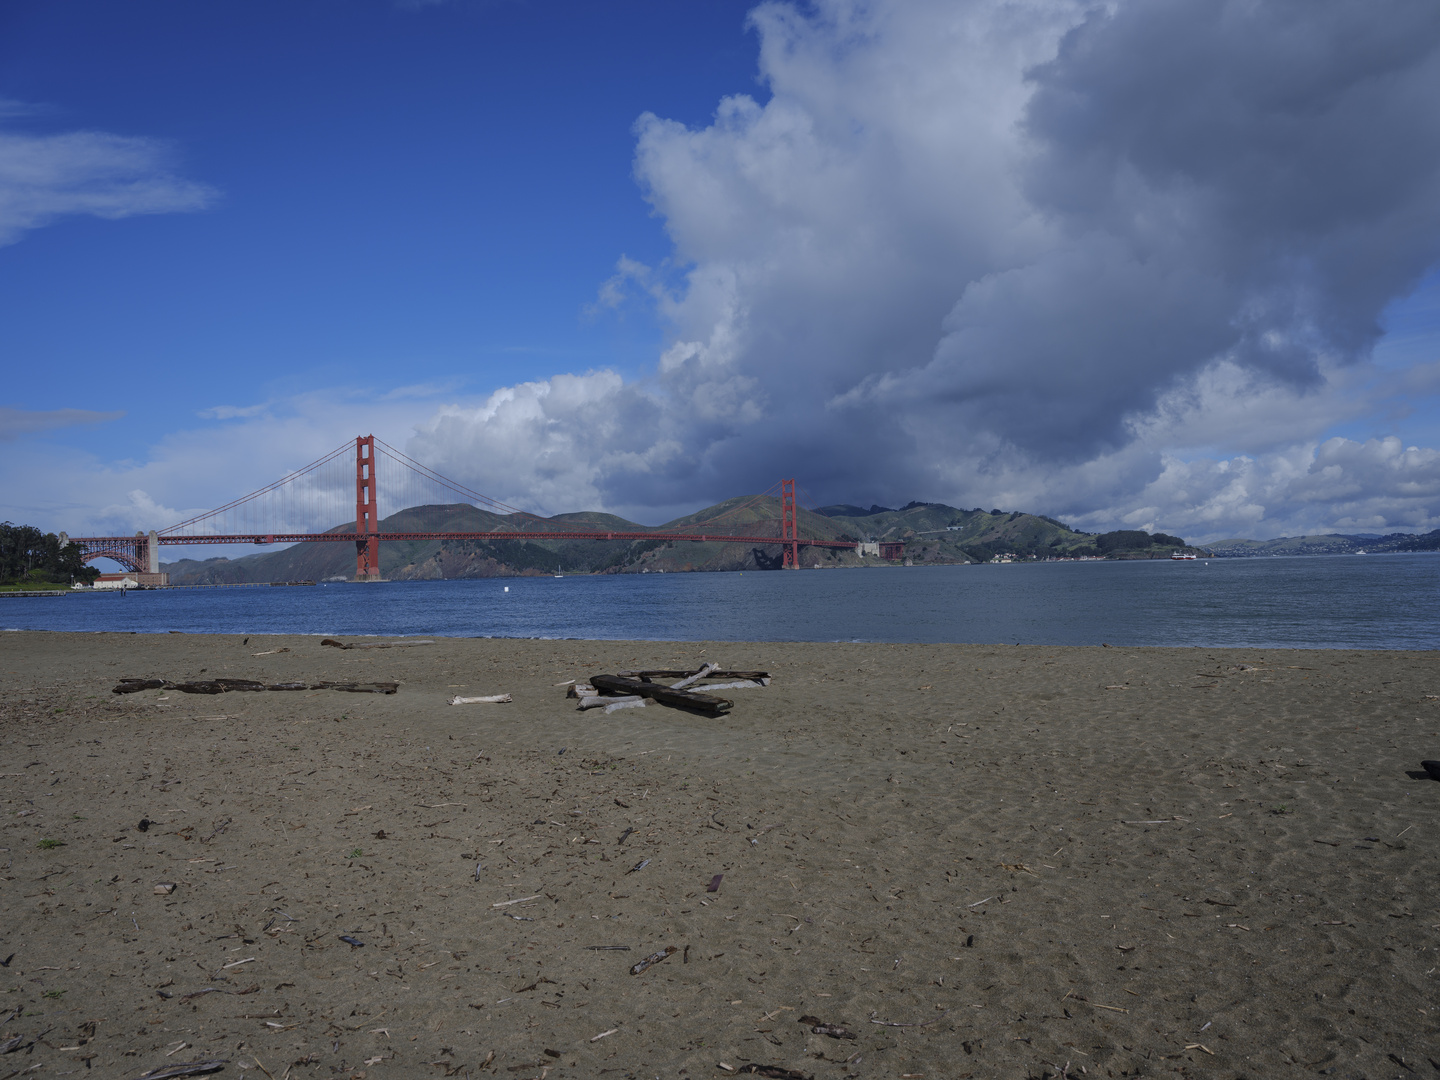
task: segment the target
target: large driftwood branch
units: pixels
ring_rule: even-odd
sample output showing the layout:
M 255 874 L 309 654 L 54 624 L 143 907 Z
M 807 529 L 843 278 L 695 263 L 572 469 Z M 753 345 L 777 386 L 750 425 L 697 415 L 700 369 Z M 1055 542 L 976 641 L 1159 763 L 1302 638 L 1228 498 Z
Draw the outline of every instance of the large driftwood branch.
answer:
M 647 680 L 658 678 L 672 678 L 677 679 L 686 678 L 696 675 L 700 669 L 649 669 L 645 670 L 621 671 L 616 673 L 617 677 Z M 706 678 L 719 679 L 759 679 L 768 678 L 770 673 L 766 671 L 752 671 L 716 669 L 709 672 Z
M 638 697 L 632 698 L 626 697 L 609 699 L 603 711 L 606 714 L 623 709 L 643 707 L 647 704 L 646 699 Z
M 718 663 L 708 663 L 693 674 L 683 678 L 671 685 L 671 689 L 678 690 L 685 689 L 708 677 L 720 667 Z
M 665 705 L 717 715 L 733 708 L 733 701 L 708 694 L 668 687 L 635 679 L 611 675 L 598 675 L 591 678 L 591 683 L 596 689 L 618 695 L 637 695 L 652 699 Z
M 603 707 L 622 702 L 628 702 L 643 701 L 644 699 L 638 695 L 612 696 L 601 696 L 597 695 L 580 698 L 576 709 L 580 711 Z

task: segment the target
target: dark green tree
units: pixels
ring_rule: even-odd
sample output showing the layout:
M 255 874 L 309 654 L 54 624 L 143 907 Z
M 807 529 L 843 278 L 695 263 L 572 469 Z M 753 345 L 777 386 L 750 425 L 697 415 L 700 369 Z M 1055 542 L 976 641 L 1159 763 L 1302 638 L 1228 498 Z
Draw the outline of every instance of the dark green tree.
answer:
M 98 576 L 99 571 L 84 564 L 79 546 L 73 543 L 61 547 L 58 536 L 29 525 L 17 525 L 0 521 L 0 581 L 11 582 L 31 581 L 55 583 L 66 583 L 72 579 L 89 581 Z

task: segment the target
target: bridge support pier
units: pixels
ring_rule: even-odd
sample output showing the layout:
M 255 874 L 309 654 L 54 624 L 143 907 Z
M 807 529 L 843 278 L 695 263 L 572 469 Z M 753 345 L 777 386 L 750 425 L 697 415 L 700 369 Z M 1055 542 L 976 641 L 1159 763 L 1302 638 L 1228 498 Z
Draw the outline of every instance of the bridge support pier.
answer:
M 377 494 L 375 484 L 374 435 L 356 438 L 356 546 L 357 558 L 356 579 L 362 581 L 379 579 Z
M 783 569 L 799 569 L 798 546 L 798 529 L 795 493 L 795 483 L 794 478 L 783 480 L 781 485 Z

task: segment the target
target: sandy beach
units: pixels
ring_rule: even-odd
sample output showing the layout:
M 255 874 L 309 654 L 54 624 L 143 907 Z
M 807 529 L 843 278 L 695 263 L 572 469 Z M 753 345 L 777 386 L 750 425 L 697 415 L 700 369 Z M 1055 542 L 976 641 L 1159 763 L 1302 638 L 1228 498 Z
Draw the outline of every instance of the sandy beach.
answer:
M 312 637 L 9 633 L 0 638 L 4 896 L 0 1012 L 0 1080 L 13 1075 L 121 1077 L 217 1059 L 230 1077 L 817 1077 L 1419 1076 L 1440 1074 L 1440 908 L 1435 899 L 1440 786 L 1418 770 L 1421 758 L 1440 758 L 1440 674 L 1434 653 L 1018 647 L 446 640 L 407 649 L 335 650 Z M 707 661 L 773 673 L 770 687 L 728 691 L 735 709 L 716 719 L 654 705 L 607 714 L 577 712 L 566 682 L 625 669 L 698 666 Z M 118 678 L 394 681 L 399 692 L 111 693 Z M 450 706 L 451 696 L 502 694 L 512 703 Z M 675 950 L 637 975 L 633 964 Z

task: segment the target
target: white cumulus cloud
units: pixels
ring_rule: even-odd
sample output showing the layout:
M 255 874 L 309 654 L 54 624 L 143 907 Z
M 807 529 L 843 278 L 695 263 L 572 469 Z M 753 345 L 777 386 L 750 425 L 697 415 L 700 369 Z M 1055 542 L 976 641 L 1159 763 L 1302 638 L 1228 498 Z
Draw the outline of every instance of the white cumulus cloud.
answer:
M 498 391 L 483 408 L 437 414 L 414 446 L 550 508 L 650 504 L 727 497 L 796 472 L 822 502 L 922 498 L 1046 511 L 1097 527 L 1139 525 L 1212 537 L 1268 530 L 1434 527 L 1433 451 L 1330 437 L 1335 426 L 1395 414 L 1437 394 L 1434 371 L 1378 371 L 1370 361 L 1386 306 L 1408 294 L 1440 255 L 1440 7 L 1394 0 L 1117 0 L 1101 5 L 1060 0 L 818 0 L 810 5 L 764 2 L 751 15 L 768 100 L 732 95 L 700 129 L 647 114 L 637 122 L 636 175 L 675 245 L 665 268 L 621 260 L 595 306 L 602 311 L 638 288 L 672 331 L 651 378 L 630 385 L 609 374 L 566 376 Z

